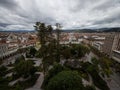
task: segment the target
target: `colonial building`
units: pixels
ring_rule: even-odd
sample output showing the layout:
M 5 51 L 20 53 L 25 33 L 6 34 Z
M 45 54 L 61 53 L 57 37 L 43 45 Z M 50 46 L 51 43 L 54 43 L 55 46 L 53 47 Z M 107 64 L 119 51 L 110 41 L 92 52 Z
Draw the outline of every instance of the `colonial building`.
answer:
M 105 43 L 104 41 L 103 51 L 106 55 L 111 56 L 113 47 L 114 39 L 115 35 L 116 34 L 112 33 L 108 35 L 106 35 Z
M 69 43 L 74 44 L 79 44 L 83 41 L 82 37 L 81 39 L 78 33 L 62 33 L 60 36 L 60 44 L 71 44 Z
M 112 58 L 116 60 L 120 63 L 120 33 L 117 33 L 114 38 L 113 48 L 111 49 L 113 49 L 112 52 Z
M 0 57 L 1 59 L 7 56 L 8 54 L 8 50 L 9 52 L 8 47 L 8 46 L 9 45 L 5 44 L 0 43 Z
M 8 57 L 9 56 L 16 53 L 18 49 L 24 48 L 28 47 L 33 46 L 36 44 L 37 40 L 37 35 L 36 34 L 26 33 L 0 33 L 0 58 Z
M 107 34 L 105 41 L 103 49 L 103 52 L 111 58 L 112 58 L 118 61 L 119 63 L 120 61 L 120 33 L 112 33 L 108 35 Z

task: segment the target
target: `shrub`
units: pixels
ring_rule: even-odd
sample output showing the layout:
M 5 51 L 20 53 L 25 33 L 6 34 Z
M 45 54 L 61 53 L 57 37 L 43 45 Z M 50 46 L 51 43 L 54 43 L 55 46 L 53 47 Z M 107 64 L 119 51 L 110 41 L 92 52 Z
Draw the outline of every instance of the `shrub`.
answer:
M 7 68 L 5 66 L 1 66 L 0 69 L 0 76 L 4 76 L 6 73 Z

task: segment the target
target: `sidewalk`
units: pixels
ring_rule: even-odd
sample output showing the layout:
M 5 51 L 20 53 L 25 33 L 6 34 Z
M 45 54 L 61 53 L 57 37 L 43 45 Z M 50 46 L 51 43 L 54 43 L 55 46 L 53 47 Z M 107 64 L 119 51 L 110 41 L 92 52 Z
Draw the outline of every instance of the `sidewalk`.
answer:
M 42 72 L 38 73 L 40 74 L 39 78 L 37 79 L 36 84 L 32 87 L 25 90 L 43 90 L 41 88 L 44 78 L 44 76 Z

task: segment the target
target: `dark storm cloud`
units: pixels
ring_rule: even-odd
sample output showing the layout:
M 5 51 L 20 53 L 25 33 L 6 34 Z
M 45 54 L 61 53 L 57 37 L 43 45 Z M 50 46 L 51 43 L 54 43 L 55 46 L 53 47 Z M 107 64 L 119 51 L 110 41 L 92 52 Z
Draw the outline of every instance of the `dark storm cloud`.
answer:
M 116 7 L 120 7 L 120 0 L 105 0 L 105 1 L 99 4 L 92 8 L 94 9 L 91 10 L 95 10 L 104 11 L 111 10 L 111 9 Z
M 98 25 L 107 24 L 114 23 L 112 24 L 116 23 L 120 23 L 120 12 L 114 15 L 112 15 L 108 17 L 102 19 L 94 22 L 93 25 Z
M 0 7 L 5 7 L 3 8 L 11 9 L 12 7 L 12 9 L 17 7 L 17 2 L 14 0 L 0 0 Z
M 11 24 L 1 23 L 0 22 L 0 27 L 6 27 L 7 26 Z

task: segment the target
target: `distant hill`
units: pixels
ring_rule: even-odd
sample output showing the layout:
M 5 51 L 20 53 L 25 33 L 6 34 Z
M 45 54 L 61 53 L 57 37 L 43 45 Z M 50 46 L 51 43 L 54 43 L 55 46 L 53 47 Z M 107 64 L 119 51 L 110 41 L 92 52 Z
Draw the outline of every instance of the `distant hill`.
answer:
M 1 30 L 0 32 L 35 32 L 35 30 L 3 30 L 5 31 Z
M 104 28 L 99 31 L 103 32 L 120 32 L 120 28 Z
M 86 33 L 94 33 L 98 32 L 96 33 L 107 32 L 120 32 L 120 27 L 117 27 L 113 28 L 106 28 L 92 29 L 65 29 L 60 31 L 60 32 L 64 32 L 68 33 L 73 32 Z M 7 31 L 3 30 L 5 31 L 0 31 L 1 32 L 37 32 L 34 30 L 14 30 L 12 31 L 13 30 L 9 31 L 5 30 Z M 53 30 L 54 33 L 56 33 L 56 30 Z
M 72 30 L 74 29 L 70 30 L 62 30 L 62 32 L 74 32 L 87 33 L 94 33 L 98 32 L 96 33 L 107 32 L 120 32 L 120 28 L 116 28 L 118 27 L 114 28 L 106 28 L 94 29 L 80 29 L 74 30 L 76 29 Z
M 76 29 L 78 30 L 74 29 L 64 29 L 66 30 L 62 30 L 59 32 L 64 32 L 68 33 L 73 32 L 86 33 L 91 33 L 96 32 L 96 30 L 88 29 Z M 56 30 L 52 31 L 55 32 L 56 32 Z

